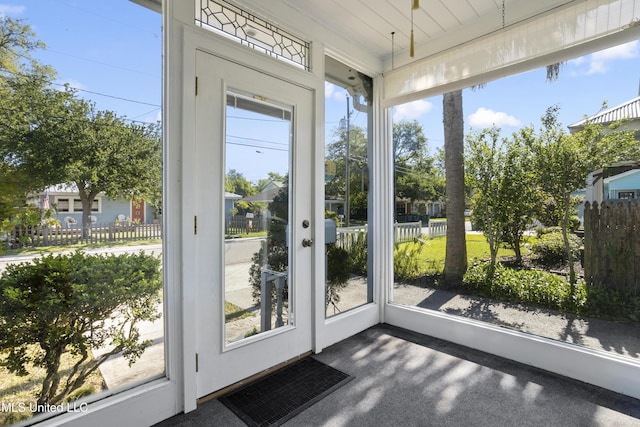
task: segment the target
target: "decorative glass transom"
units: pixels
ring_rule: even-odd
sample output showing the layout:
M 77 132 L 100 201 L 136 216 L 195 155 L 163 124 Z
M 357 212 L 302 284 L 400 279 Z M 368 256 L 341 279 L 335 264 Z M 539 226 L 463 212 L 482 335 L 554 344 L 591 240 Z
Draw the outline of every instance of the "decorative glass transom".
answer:
M 196 13 L 195 22 L 198 26 L 228 37 L 265 54 L 293 64 L 309 71 L 309 43 L 235 6 L 220 0 L 216 1 L 210 0 L 196 0 Z

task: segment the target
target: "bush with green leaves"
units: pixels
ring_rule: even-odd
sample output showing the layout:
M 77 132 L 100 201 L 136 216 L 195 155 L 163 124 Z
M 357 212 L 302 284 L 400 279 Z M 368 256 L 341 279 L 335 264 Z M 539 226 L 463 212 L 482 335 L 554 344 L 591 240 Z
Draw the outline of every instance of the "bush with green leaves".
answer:
M 561 265 L 567 262 L 566 250 L 563 236 L 561 232 L 552 232 L 541 235 L 539 241 L 531 245 L 531 251 L 536 262 L 546 266 L 554 266 Z M 573 253 L 573 258 L 578 260 L 579 249 L 582 244 L 582 240 L 577 236 L 573 234 L 568 234 L 570 246 Z
M 348 249 L 349 255 L 351 262 L 352 272 L 359 275 L 366 276 L 368 271 L 368 233 L 364 232 L 359 232 L 354 237 Z
M 587 312 L 591 315 L 610 319 L 640 322 L 640 296 L 637 292 L 616 290 L 605 286 L 597 285 L 589 285 L 587 289 Z
M 158 310 L 162 283 L 159 259 L 153 255 L 137 254 L 107 255 L 88 255 L 81 252 L 70 254 L 35 258 L 32 262 L 9 265 L 0 277 L 0 364 L 19 376 L 29 375 L 32 368 L 39 368 L 45 371 L 41 390 L 37 397 L 37 405 L 55 405 L 65 401 L 109 357 L 119 353 L 132 365 L 153 342 L 141 339 L 138 323 L 142 321 L 152 321 L 159 318 Z M 60 372 L 61 358 L 67 352 L 76 357 L 77 363 L 67 372 Z M 94 359 L 90 350 L 106 347 L 110 349 Z
M 581 222 L 580 218 L 576 215 L 573 215 L 568 218 L 568 229 L 572 231 L 577 231 L 581 224 Z
M 538 270 L 520 270 L 505 267 L 497 263 L 492 276 L 489 262 L 474 261 L 464 276 L 463 285 L 471 293 L 477 295 L 515 303 L 529 304 L 551 309 L 571 312 L 579 314 L 584 312 L 587 301 L 587 288 L 585 283 L 581 280 L 575 285 L 575 289 L 572 294 L 570 283 L 564 278 L 558 275 Z
M 396 279 L 415 279 L 422 275 L 421 262 L 422 258 L 421 254 L 425 245 L 424 239 L 417 239 L 412 243 L 396 243 L 394 246 L 394 275 Z

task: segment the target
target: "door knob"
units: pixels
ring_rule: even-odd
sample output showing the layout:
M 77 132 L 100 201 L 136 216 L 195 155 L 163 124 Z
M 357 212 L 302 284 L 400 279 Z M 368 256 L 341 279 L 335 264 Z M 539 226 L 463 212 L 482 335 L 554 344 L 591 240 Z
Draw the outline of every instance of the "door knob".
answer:
M 305 247 L 311 247 L 313 243 L 314 242 L 310 239 L 305 238 L 305 239 L 302 240 L 302 246 Z

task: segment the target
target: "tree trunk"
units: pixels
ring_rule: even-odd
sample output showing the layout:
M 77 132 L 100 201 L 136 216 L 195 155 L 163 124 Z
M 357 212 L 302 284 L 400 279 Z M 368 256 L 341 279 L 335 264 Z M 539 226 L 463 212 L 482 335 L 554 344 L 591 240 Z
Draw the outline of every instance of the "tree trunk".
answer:
M 82 239 L 90 239 L 92 232 L 91 226 L 92 226 L 91 218 L 92 206 L 94 199 L 96 195 L 94 191 L 87 192 L 87 190 L 83 188 L 76 184 L 79 189 L 79 195 L 81 200 L 82 206 Z
M 462 96 L 462 90 L 443 94 L 443 115 L 445 146 L 446 207 L 447 219 L 446 249 L 444 273 L 447 286 L 455 286 L 460 285 L 467 268 L 467 258 L 466 249 L 464 208 L 465 210 L 464 161 L 464 130 Z

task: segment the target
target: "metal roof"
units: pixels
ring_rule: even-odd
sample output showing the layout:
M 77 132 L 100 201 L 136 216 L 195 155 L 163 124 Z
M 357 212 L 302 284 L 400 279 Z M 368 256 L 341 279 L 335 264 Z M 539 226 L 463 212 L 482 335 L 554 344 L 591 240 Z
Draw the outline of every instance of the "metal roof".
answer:
M 601 124 L 608 124 L 623 120 L 636 120 L 640 119 L 640 96 L 637 97 L 615 107 L 603 111 L 568 126 L 569 129 L 574 129 L 583 127 L 586 123 Z

